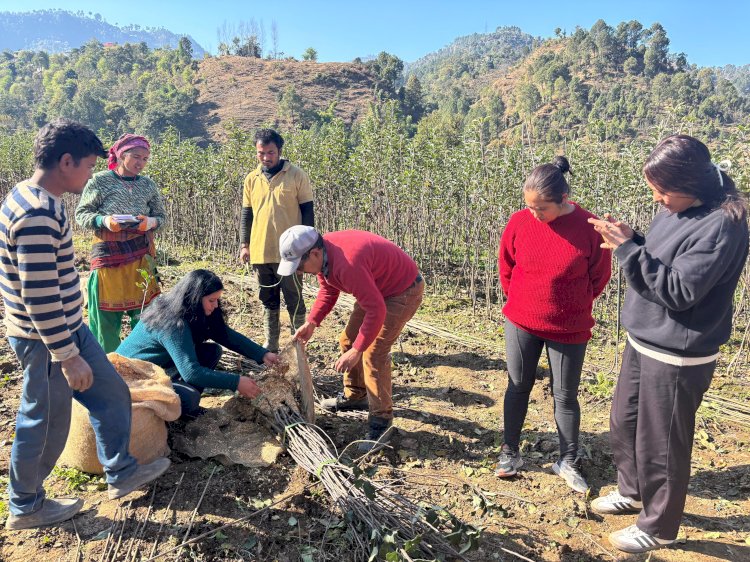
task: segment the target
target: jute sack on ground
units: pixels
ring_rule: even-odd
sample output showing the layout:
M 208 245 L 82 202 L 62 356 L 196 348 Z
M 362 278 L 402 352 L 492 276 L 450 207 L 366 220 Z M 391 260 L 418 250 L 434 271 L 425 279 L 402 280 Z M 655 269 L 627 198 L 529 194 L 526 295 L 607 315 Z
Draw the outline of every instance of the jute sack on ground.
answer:
M 278 438 L 279 428 L 272 428 L 275 408 L 285 404 L 297 411 L 297 362 L 294 348 L 289 347 L 281 352 L 279 365 L 253 376 L 263 393 L 253 402 L 238 395 L 208 408 L 207 412 L 174 433 L 172 443 L 175 450 L 188 456 L 205 459 L 212 458 L 227 466 L 237 464 L 249 467 L 265 467 L 274 463 L 284 450 Z
M 166 421 L 176 420 L 180 415 L 180 401 L 173 389 L 170 379 L 161 368 L 149 362 L 126 358 L 116 353 L 109 353 L 108 358 L 130 389 L 132 408 L 131 437 L 129 451 L 141 465 L 169 454 Z M 81 404 L 73 400 L 70 431 L 65 448 L 58 463 L 89 473 L 102 474 L 103 468 L 97 457 L 95 436 L 89 418 L 89 413 Z

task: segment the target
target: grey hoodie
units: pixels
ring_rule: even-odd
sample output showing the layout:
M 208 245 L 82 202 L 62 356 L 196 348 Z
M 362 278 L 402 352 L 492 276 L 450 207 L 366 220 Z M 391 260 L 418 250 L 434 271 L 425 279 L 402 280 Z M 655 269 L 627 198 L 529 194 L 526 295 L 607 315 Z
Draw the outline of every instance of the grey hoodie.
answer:
M 702 205 L 679 213 L 673 213 L 663 210 L 656 215 L 646 236 L 636 236 L 618 247 L 614 253 L 619 261 L 628 285 L 621 322 L 630 335 L 646 346 L 679 356 L 707 356 L 715 353 L 730 338 L 733 296 L 748 255 L 748 227 L 746 219 L 735 223 L 722 209 L 709 209 Z

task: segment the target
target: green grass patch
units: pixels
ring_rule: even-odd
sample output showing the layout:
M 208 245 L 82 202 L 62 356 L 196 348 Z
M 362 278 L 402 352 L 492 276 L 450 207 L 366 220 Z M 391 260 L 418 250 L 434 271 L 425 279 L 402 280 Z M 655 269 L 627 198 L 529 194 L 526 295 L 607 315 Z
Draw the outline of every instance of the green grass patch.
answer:
M 598 398 L 609 398 L 613 395 L 615 383 L 615 377 L 609 374 L 598 372 L 594 377 L 584 381 L 582 386 L 585 391 Z
M 52 472 L 53 476 L 65 482 L 69 492 L 85 490 L 102 490 L 106 489 L 107 485 L 102 476 L 88 474 L 73 468 L 56 466 Z

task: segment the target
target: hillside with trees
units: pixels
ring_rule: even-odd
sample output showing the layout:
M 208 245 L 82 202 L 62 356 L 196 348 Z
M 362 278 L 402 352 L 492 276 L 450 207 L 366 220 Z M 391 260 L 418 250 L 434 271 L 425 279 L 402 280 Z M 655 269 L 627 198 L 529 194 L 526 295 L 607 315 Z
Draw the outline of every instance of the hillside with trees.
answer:
M 190 111 L 198 93 L 193 84 L 197 67 L 189 39 L 183 38 L 176 49 L 150 49 L 145 43 L 105 46 L 95 40 L 66 53 L 50 54 L 45 51 L 0 52 L 0 127 L 10 130 L 32 129 L 57 116 L 64 116 L 82 121 L 97 129 L 106 130 L 107 136 L 115 137 L 124 132 L 136 130 L 156 135 L 170 126 L 187 132 L 197 127 L 190 119 Z
M 407 80 L 415 78 L 422 84 L 428 103 L 454 112 L 465 113 L 477 98 L 480 90 L 505 73 L 509 67 L 517 63 L 530 53 L 536 44 L 542 42 L 516 27 L 499 27 L 495 32 L 481 34 L 477 33 L 457 38 L 447 46 L 425 56 L 406 66 L 405 73 Z
M 121 27 L 106 22 L 99 13 L 76 11 L 57 10 L 38 10 L 22 13 L 0 12 L 0 50 L 15 51 L 21 50 L 38 51 L 45 51 L 50 54 L 63 52 L 78 48 L 92 40 L 104 43 L 144 43 L 153 49 L 165 47 L 176 49 L 182 36 L 162 27 L 155 28 L 132 25 Z M 193 55 L 197 58 L 204 57 L 204 48 L 188 35 L 191 44 Z
M 721 134 L 728 126 L 746 120 L 750 107 L 750 100 L 743 94 L 748 74 L 742 68 L 728 67 L 724 69 L 702 68 L 690 64 L 684 54 L 670 52 L 668 34 L 659 23 L 645 29 L 638 21 L 623 22 L 614 27 L 599 19 L 589 31 L 578 27 L 570 36 L 558 28 L 556 37 L 539 43 L 514 67 L 498 76 L 491 70 L 485 71 L 496 79 L 478 92 L 475 85 L 481 82 L 476 72 L 470 73 L 473 82 L 456 82 L 450 94 L 432 98 L 443 116 L 455 115 L 459 106 L 470 105 L 463 115 L 462 125 L 480 122 L 486 138 L 519 139 L 553 142 L 574 138 L 615 139 L 625 140 L 647 135 L 652 128 L 678 121 L 689 122 L 696 133 L 711 138 Z M 461 64 L 448 56 L 434 63 L 432 71 L 423 76 L 422 85 L 426 92 L 448 91 L 440 76 L 455 75 Z M 484 49 L 473 51 L 479 61 Z M 464 58 L 471 59 L 471 53 L 464 53 Z M 484 34 L 488 41 L 492 34 Z
M 750 95 L 750 64 L 746 64 L 741 66 L 730 65 L 726 65 L 717 69 L 719 74 L 734 84 L 739 92 L 744 95 Z
M 633 138 L 647 134 L 654 127 L 666 122 L 683 121 L 691 123 L 696 134 L 710 138 L 717 136 L 729 126 L 744 121 L 750 110 L 750 100 L 739 93 L 734 85 L 714 69 L 691 66 L 683 53 L 670 53 L 667 33 L 658 22 L 646 30 L 638 21 L 623 22 L 614 29 L 600 19 L 589 31 L 577 28 L 572 35 L 548 41 L 513 72 L 509 80 L 501 80 L 494 85 L 506 104 L 505 116 L 509 125 L 521 124 L 527 126 L 532 136 L 554 142 L 573 136 L 579 131 L 600 140 Z
M 224 31 L 219 56 L 196 61 L 192 42 L 184 36 L 175 47 L 151 48 L 143 42 L 108 45 L 94 40 L 63 53 L 23 50 L 0 53 L 0 126 L 8 130 L 33 129 L 57 114 L 79 119 L 113 137 L 127 131 L 139 131 L 156 138 L 172 127 L 183 137 L 217 141 L 226 138 L 227 128 L 238 127 L 248 132 L 266 123 L 288 129 L 308 129 L 339 117 L 349 127 L 363 117 L 369 105 L 392 101 L 407 133 L 413 136 L 422 125 L 441 130 L 444 136 L 455 138 L 470 130 L 479 130 L 484 142 L 550 142 L 579 139 L 626 141 L 647 136 L 682 122 L 693 132 L 710 139 L 724 135 L 733 125 L 746 122 L 750 108 L 748 67 L 701 68 L 691 65 L 684 54 L 670 52 L 668 34 L 658 22 L 647 29 L 635 20 L 612 27 L 600 19 L 589 31 L 578 27 L 569 35 L 558 28 L 556 38 L 541 41 L 513 27 L 459 38 L 444 48 L 406 66 L 398 57 L 384 52 L 365 62 L 357 58 L 349 63 L 318 63 L 315 47 L 307 48 L 301 62 L 281 54 L 276 33 L 270 49 L 265 47 L 263 27 L 252 21 Z
M 284 127 L 306 128 L 336 116 L 350 125 L 362 115 L 368 104 L 376 100 L 396 98 L 406 89 L 396 87 L 403 68 L 401 60 L 386 53 L 364 63 L 321 63 L 291 59 L 273 60 L 248 55 L 242 46 L 252 43 L 252 38 L 237 43 L 241 52 L 195 61 L 188 38 L 182 38 L 177 48 L 151 49 L 143 43 L 106 46 L 95 40 L 65 53 L 51 54 L 44 51 L 0 52 L 0 128 L 10 131 L 34 129 L 55 116 L 62 115 L 85 122 L 108 137 L 115 137 L 127 131 L 139 131 L 157 139 L 170 127 L 186 137 L 209 140 L 225 139 L 227 127 L 238 126 L 250 131 L 266 123 Z M 421 110 L 414 101 L 414 114 Z M 407 92 L 406 108 L 410 98 Z

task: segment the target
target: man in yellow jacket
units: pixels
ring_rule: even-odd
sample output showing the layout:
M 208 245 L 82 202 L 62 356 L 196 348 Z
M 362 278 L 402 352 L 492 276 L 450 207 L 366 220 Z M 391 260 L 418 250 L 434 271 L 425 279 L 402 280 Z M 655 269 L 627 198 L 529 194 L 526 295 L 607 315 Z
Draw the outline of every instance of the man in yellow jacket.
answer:
M 294 333 L 305 321 L 306 311 L 302 293 L 301 276 L 295 274 L 285 277 L 278 276 L 277 271 L 280 262 L 279 239 L 282 233 L 291 226 L 300 225 L 314 226 L 313 195 L 308 175 L 301 169 L 281 157 L 284 139 L 273 129 L 260 129 L 255 136 L 256 153 L 259 163 L 258 167 L 248 174 L 244 181 L 241 223 L 240 227 L 241 239 L 240 260 L 244 263 L 249 262 L 255 271 L 260 288 L 259 297 L 264 307 L 264 330 L 266 340 L 263 347 L 275 353 L 279 348 L 280 318 L 280 300 L 282 291 Z

